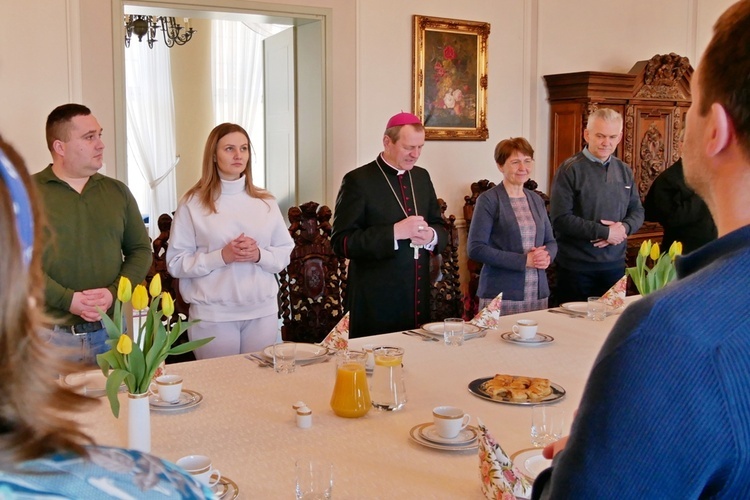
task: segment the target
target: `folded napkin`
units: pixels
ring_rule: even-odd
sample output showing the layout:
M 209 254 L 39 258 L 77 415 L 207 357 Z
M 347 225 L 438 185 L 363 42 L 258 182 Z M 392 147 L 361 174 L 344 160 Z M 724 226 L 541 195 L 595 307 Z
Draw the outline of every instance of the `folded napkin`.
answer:
M 519 498 L 530 498 L 532 490 L 531 484 L 517 468 L 509 457 L 491 435 L 482 422 L 478 420 L 478 426 L 480 433 L 478 450 L 480 475 L 482 483 L 481 487 L 486 498 L 492 500 L 509 500 Z
M 496 297 L 472 319 L 469 323 L 482 328 L 496 329 L 499 325 L 501 310 L 502 296 L 502 292 Z
M 611 307 L 617 309 L 623 306 L 626 295 L 627 281 L 627 273 L 611 287 L 598 301 L 605 303 Z
M 347 350 L 348 346 L 349 330 L 349 311 L 343 317 L 323 340 L 320 345 L 332 350 Z

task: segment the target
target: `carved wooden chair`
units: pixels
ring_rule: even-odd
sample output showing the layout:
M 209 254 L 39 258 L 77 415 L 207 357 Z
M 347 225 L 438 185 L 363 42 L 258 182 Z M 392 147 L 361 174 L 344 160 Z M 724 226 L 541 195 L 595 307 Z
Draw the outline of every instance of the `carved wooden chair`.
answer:
M 460 287 L 458 254 L 459 238 L 455 223 L 456 218 L 453 214 L 446 218 L 447 203 L 439 197 L 438 201 L 440 208 L 444 226 L 448 234 L 448 243 L 442 253 L 438 255 L 433 255 L 430 261 L 430 274 L 432 283 L 430 295 L 430 321 L 441 321 L 446 318 L 463 316 L 463 301 Z
M 148 287 L 156 274 L 160 275 L 162 286 L 162 290 L 170 293 L 174 300 L 175 304 L 175 313 L 172 317 L 172 324 L 176 323 L 178 315 L 182 317 L 185 322 L 188 317 L 189 304 L 185 303 L 179 292 L 178 279 L 171 276 L 167 269 L 166 257 L 173 218 L 170 214 L 164 213 L 159 216 L 158 221 L 158 226 L 161 233 L 152 241 L 153 251 L 153 258 L 151 267 L 146 277 L 146 286 Z M 195 360 L 195 356 L 193 352 L 189 352 L 181 355 L 171 355 L 167 357 L 167 363 L 172 363 Z M 180 344 L 188 341 L 188 336 L 184 332 L 176 342 Z
M 478 312 L 478 307 L 479 301 L 477 294 L 479 279 L 479 275 L 482 267 L 482 263 L 467 258 L 467 266 L 469 273 L 468 293 L 464 299 L 464 319 L 471 320 Z M 496 186 L 494 183 L 486 179 L 483 179 L 477 182 L 473 182 L 470 187 L 471 191 L 470 195 L 464 197 L 465 201 L 464 209 L 464 216 L 466 223 L 466 229 L 468 233 L 476 202 L 479 195 Z
M 346 284 L 346 260 L 334 254 L 330 241 L 332 212 L 329 207 L 311 201 L 297 207 L 291 207 L 288 212 L 290 224 L 289 231 L 295 243 L 289 266 L 279 274 L 280 286 L 278 298 L 279 302 L 279 316 L 282 320 L 282 339 L 299 342 L 320 342 L 343 316 Z

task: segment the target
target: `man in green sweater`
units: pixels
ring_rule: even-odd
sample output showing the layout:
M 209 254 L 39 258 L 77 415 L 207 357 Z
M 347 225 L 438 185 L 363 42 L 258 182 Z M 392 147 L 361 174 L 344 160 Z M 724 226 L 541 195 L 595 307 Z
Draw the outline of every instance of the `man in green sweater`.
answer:
M 107 337 L 98 308 L 111 314 L 120 276 L 126 276 L 134 284 L 142 282 L 151 264 L 152 256 L 149 238 L 135 199 L 124 183 L 97 173 L 103 164 L 102 128 L 86 106 L 67 103 L 51 111 L 46 124 L 46 140 L 54 162 L 34 176 L 48 223 L 43 258 L 46 309 L 53 322 L 51 340 L 54 344 L 69 349 L 68 356 L 74 361 L 96 365 L 96 355 L 110 349 L 105 343 Z

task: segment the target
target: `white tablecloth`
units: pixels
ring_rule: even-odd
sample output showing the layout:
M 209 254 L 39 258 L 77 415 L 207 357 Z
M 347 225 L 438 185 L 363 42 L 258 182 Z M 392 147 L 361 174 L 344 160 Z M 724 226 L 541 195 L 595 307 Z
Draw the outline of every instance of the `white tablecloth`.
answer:
M 382 498 L 482 498 L 476 451 L 449 452 L 426 448 L 409 440 L 409 430 L 417 424 L 431 421 L 431 408 L 440 405 L 457 405 L 472 415 L 472 425 L 480 417 L 508 454 L 531 447 L 529 433 L 532 407 L 500 404 L 481 399 L 469 393 L 467 386 L 472 380 L 500 373 L 548 378 L 566 389 L 566 397 L 556 404 L 564 409 L 566 434 L 593 362 L 617 316 L 598 322 L 541 311 L 502 318 L 502 329 L 489 331 L 486 337 L 468 341 L 461 347 L 450 347 L 397 333 L 351 340 L 351 349 L 370 343 L 403 347 L 405 380 L 408 402 L 400 412 L 370 411 L 364 418 L 344 419 L 332 414 L 329 402 L 335 379 L 335 361 L 300 367 L 292 374 L 276 374 L 241 355 L 167 366 L 168 372 L 184 375 L 184 388 L 200 392 L 205 399 L 194 409 L 168 414 L 152 412 L 152 453 L 171 461 L 192 453 L 212 456 L 215 467 L 238 484 L 241 498 L 294 498 L 294 460 L 302 456 L 331 461 L 335 469 L 334 498 L 359 499 Z M 99 408 L 79 416 L 97 443 L 127 447 L 127 397 L 121 394 L 121 419 L 114 419 L 105 398 Z M 527 347 L 504 342 L 500 337 L 520 316 L 539 320 L 539 331 L 555 338 L 551 344 Z M 314 411 L 312 428 L 297 429 L 292 404 L 301 399 Z

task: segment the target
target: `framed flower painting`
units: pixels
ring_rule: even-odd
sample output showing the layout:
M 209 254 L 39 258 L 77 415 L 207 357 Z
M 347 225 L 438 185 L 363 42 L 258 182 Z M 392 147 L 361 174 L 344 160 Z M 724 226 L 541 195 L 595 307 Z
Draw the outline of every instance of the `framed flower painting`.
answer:
M 427 140 L 487 140 L 489 135 L 486 122 L 487 92 L 487 45 L 490 28 L 490 23 L 466 21 L 415 15 L 413 27 L 414 34 L 413 77 L 414 92 L 413 97 L 413 112 L 423 120 Z

